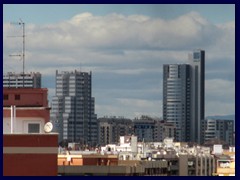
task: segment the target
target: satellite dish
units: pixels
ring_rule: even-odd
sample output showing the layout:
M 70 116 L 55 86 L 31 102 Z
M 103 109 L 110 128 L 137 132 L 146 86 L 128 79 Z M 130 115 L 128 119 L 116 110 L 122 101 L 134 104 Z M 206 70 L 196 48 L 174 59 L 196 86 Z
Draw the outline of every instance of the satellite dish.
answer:
M 47 122 L 44 126 L 44 131 L 47 133 L 51 132 L 53 128 L 53 124 L 51 122 Z

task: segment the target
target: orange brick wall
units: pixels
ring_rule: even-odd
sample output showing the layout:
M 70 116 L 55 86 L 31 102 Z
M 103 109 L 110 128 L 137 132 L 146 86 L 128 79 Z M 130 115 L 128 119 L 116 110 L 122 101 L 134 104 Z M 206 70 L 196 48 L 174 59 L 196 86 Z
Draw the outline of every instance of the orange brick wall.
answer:
M 81 158 L 71 158 L 71 161 L 67 161 L 67 158 L 58 158 L 58 164 L 59 166 L 64 165 L 70 165 L 74 166 L 79 165 L 79 166 L 83 165 L 83 159 Z
M 47 94 L 48 90 L 44 88 L 3 88 L 3 93 L 4 95 L 8 95 L 8 100 L 3 100 L 3 106 L 9 106 L 13 105 L 20 106 L 36 106 L 47 107 L 48 105 Z M 15 100 L 15 95 L 20 95 L 20 100 Z
M 57 155 L 55 154 L 4 154 L 3 157 L 3 175 L 6 176 L 56 176 L 57 174 Z
M 3 147 L 58 147 L 58 136 L 55 134 L 4 134 L 3 139 Z
M 66 165 L 70 165 L 74 166 L 79 165 L 94 165 L 92 166 L 100 165 L 98 166 L 103 165 L 105 166 L 110 165 L 117 165 L 118 163 L 118 159 L 116 158 L 99 157 L 77 157 L 69 156 L 71 157 L 71 161 L 67 161 L 67 157 L 66 156 L 64 157 L 58 157 L 58 164 L 59 166 Z
M 6 176 L 56 176 L 58 172 L 57 163 L 57 159 L 58 155 L 57 151 L 58 145 L 58 134 L 21 134 L 23 135 L 15 134 L 3 134 L 3 148 L 9 148 L 15 151 L 19 148 L 25 148 L 27 149 L 36 148 L 41 150 L 41 148 L 56 148 L 56 152 L 49 152 L 34 153 L 35 149 L 32 153 L 14 152 L 3 152 L 3 175 Z

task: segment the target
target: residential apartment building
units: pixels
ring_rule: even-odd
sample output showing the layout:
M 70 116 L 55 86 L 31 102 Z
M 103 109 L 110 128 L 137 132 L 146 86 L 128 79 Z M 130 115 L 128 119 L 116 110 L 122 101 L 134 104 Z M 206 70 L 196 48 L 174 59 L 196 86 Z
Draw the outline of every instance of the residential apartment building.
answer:
M 167 122 L 163 120 L 157 120 L 155 121 L 155 125 L 154 129 L 155 131 L 154 138 L 154 142 L 163 142 L 165 138 L 173 138 L 175 137 L 176 129 L 176 125 L 175 127 L 174 123 Z
M 215 160 L 216 168 L 216 173 L 215 171 L 213 175 L 218 176 L 235 176 L 235 147 L 229 147 L 229 149 L 225 149 L 221 152 L 223 153 L 215 153 L 215 157 L 216 161 Z
M 120 142 L 119 141 L 120 136 L 131 135 L 133 132 L 133 124 L 131 119 L 127 119 L 123 117 L 118 117 L 114 116 L 112 117 L 106 117 L 98 118 L 98 130 L 99 136 L 98 134 L 99 139 L 98 141 L 100 145 L 112 144 L 116 144 Z
M 8 73 L 3 75 L 3 87 L 12 88 L 41 88 L 41 74 L 38 72 L 34 72 L 23 74 L 24 73 L 17 74 L 12 72 L 8 72 Z
M 229 120 L 211 119 L 205 119 L 202 124 L 204 141 L 206 143 L 214 139 L 219 139 L 217 140 L 223 141 L 229 145 L 233 145 L 235 144 L 234 139 L 234 122 L 233 120 Z
M 49 109 L 47 95 L 48 90 L 44 88 L 3 88 L 3 133 L 40 133 L 44 132 L 43 128 L 45 123 L 49 122 L 50 116 L 49 117 L 50 111 L 50 107 Z M 11 123 L 13 123 L 12 131 L 11 128 Z
M 134 134 L 134 135 L 138 137 L 138 141 L 141 142 L 153 142 L 154 140 L 154 135 L 155 129 L 154 131 L 155 125 L 155 120 L 152 118 L 148 116 L 141 116 L 140 118 L 136 118 L 133 120 Z
M 66 140 L 72 142 L 78 142 L 82 144 L 87 144 L 93 146 L 97 144 L 97 130 L 98 132 L 97 123 L 97 116 L 95 113 L 95 100 L 92 96 L 92 74 L 75 70 L 76 71 L 70 72 L 60 72 L 56 71 L 56 95 L 52 99 L 52 107 L 50 116 L 54 126 L 54 131 L 59 132 L 59 141 Z
M 44 129 L 46 123 L 49 122 L 50 110 L 48 103 L 47 94 L 48 90 L 44 88 L 43 89 L 37 88 L 7 88 L 3 88 L 3 176 L 56 176 L 58 171 L 57 166 L 58 134 L 45 132 Z
M 133 121 L 133 126 L 134 136 L 135 134 L 138 138 L 138 141 L 143 142 L 162 142 L 165 138 L 174 137 L 176 132 L 176 128 L 174 124 L 170 122 L 167 122 L 158 118 L 154 118 L 147 116 L 142 116 L 139 118 L 135 118 Z
M 163 119 L 167 121 L 175 124 L 176 128 L 175 141 L 181 141 L 202 143 L 201 123 L 204 119 L 204 91 L 205 87 L 204 83 L 205 79 L 205 51 L 201 50 L 197 50 L 190 54 L 189 55 L 190 64 L 167 64 L 163 65 Z

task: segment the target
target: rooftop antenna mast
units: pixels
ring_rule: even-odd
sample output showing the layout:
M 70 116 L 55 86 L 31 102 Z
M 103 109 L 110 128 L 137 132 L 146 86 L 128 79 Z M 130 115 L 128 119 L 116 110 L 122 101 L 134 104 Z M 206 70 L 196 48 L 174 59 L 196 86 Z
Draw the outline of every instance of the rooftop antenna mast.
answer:
M 22 58 L 23 62 L 23 86 L 24 88 L 24 84 L 25 68 L 25 23 L 21 20 L 23 19 L 19 19 L 19 22 L 13 22 L 9 24 L 18 25 L 22 26 L 22 36 L 10 36 L 13 37 L 21 37 L 23 38 L 22 43 L 22 54 L 9 55 L 12 56 L 18 56 Z

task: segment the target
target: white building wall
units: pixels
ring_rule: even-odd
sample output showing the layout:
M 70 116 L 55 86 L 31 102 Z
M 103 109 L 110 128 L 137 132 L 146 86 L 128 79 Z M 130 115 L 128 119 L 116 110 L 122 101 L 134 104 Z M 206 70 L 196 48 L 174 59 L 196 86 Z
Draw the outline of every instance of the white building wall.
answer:
M 40 125 L 40 133 L 44 133 L 44 129 L 43 128 L 45 124 L 45 122 L 44 118 L 30 117 L 25 117 L 23 118 L 17 117 L 14 122 L 14 126 L 13 133 L 28 133 L 28 124 L 33 123 L 39 123 Z M 3 118 L 3 134 L 6 134 L 11 133 L 11 117 L 7 118 Z

